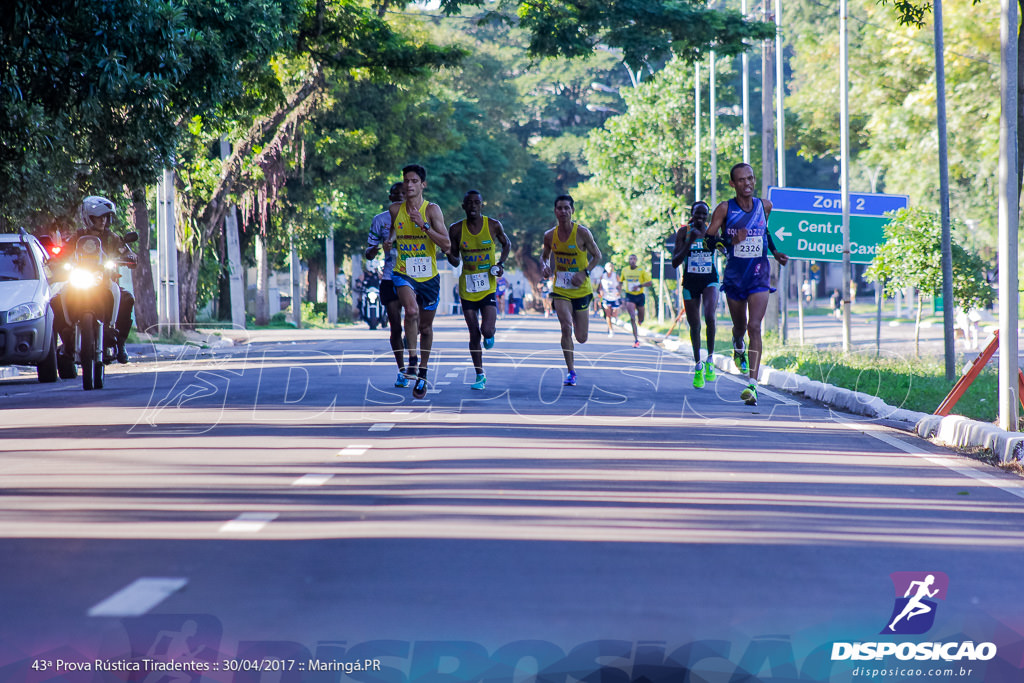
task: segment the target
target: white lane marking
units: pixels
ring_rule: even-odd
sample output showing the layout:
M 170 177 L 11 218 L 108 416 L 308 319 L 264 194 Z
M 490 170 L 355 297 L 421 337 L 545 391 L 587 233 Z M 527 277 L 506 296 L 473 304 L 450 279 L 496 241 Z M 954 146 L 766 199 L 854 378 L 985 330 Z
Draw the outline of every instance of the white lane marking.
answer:
M 452 383 L 448 381 L 438 381 L 440 382 L 436 382 L 435 386 L 440 386 L 449 385 Z
M 395 423 L 377 423 L 370 426 L 368 431 L 374 432 L 381 431 L 389 431 L 395 427 Z
M 87 613 L 90 617 L 136 617 L 144 614 L 187 584 L 188 579 L 177 577 L 142 577 L 90 608 Z
M 763 396 L 767 396 L 785 405 L 799 405 L 799 403 L 787 395 L 780 394 L 767 388 L 764 384 L 758 383 L 756 386 L 759 397 Z M 733 382 L 745 388 L 750 380 L 747 375 L 737 376 L 721 371 L 717 376 L 721 379 L 725 379 Z
M 276 513 L 253 512 L 251 513 L 243 513 L 233 520 L 226 523 L 220 527 L 219 531 L 223 533 L 256 533 L 261 530 L 268 524 L 280 515 Z
M 394 415 L 398 415 L 411 414 L 413 411 L 410 409 L 402 408 L 404 409 L 399 409 L 393 410 L 391 414 Z
M 292 483 L 293 486 L 321 486 L 327 483 L 334 475 L 328 474 L 311 474 L 313 473 L 304 475 Z
M 449 378 L 453 378 L 458 377 L 458 373 L 456 372 L 450 372 L 445 375 L 445 377 Z
M 935 454 L 913 444 L 904 442 L 882 431 L 874 425 L 861 424 L 839 418 L 833 418 L 836 423 L 853 430 L 861 432 L 909 454 L 920 455 L 929 462 L 946 468 L 963 476 L 974 479 L 994 487 L 1019 498 L 1024 499 L 1024 481 L 1015 485 L 1003 480 L 999 479 L 984 471 L 958 462 L 955 458 Z
M 429 394 L 437 394 L 441 393 L 441 390 L 439 389 L 431 389 L 426 392 Z
M 356 456 L 364 454 L 368 450 L 373 447 L 372 444 L 352 444 L 339 451 L 336 456 Z

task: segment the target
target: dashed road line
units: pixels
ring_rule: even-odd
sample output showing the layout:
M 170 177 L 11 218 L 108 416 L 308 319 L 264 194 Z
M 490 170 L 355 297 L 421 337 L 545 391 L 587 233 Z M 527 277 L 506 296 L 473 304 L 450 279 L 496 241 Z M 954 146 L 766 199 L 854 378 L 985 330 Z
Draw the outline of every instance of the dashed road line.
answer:
M 395 427 L 395 423 L 377 423 L 370 426 L 368 431 L 375 432 L 380 432 L 389 431 Z
M 336 455 L 341 456 L 356 456 L 363 455 L 368 450 L 372 448 L 372 444 L 352 444 L 339 451 Z
M 296 480 L 291 484 L 294 486 L 302 486 L 306 487 L 313 486 L 321 486 L 327 483 L 334 476 L 330 474 L 311 474 L 306 474 Z
M 142 577 L 90 608 L 87 613 L 90 617 L 136 617 L 144 614 L 187 584 L 189 580 L 179 577 Z
M 223 533 L 256 533 L 261 530 L 268 524 L 279 516 L 279 513 L 257 512 L 251 512 L 249 513 L 243 513 L 233 520 L 226 523 L 220 527 L 219 531 Z

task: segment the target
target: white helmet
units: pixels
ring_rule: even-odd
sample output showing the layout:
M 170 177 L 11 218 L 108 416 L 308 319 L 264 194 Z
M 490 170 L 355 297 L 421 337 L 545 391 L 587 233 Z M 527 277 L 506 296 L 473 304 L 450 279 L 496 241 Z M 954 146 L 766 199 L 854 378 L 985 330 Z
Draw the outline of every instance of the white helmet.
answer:
M 103 197 L 97 196 L 89 196 L 84 199 L 80 208 L 79 217 L 83 227 L 87 230 L 108 226 L 116 213 L 116 207 L 112 201 Z M 105 224 L 97 223 L 97 219 L 101 219 L 105 217 L 109 217 Z

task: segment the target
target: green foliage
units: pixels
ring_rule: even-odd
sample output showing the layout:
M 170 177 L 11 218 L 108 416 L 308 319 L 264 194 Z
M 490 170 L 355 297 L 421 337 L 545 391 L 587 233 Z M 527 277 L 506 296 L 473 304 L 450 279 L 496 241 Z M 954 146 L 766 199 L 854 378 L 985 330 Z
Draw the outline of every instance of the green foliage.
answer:
M 6 190 L 0 220 L 41 223 L 49 221 L 47 214 L 67 217 L 84 194 L 96 193 L 118 198 L 124 186 L 139 188 L 154 180 L 159 169 L 168 165 L 183 132 L 182 122 L 207 113 L 241 94 L 256 81 L 253 64 L 263 64 L 278 48 L 282 27 L 301 0 L 241 0 L 228 5 L 220 0 L 124 0 L 58 0 L 44 3 L 16 0 L 0 20 L 0 185 Z
M 872 191 L 872 178 L 878 191 L 909 195 L 911 205 L 938 211 L 939 189 L 934 41 L 932 27 L 901 26 L 891 7 L 879 5 L 872 0 L 859 0 L 850 4 L 850 76 L 851 190 Z M 998 3 L 948 3 L 944 8 L 945 59 L 951 214 L 963 221 L 979 221 L 972 238 L 986 256 L 994 254 L 996 229 L 995 216 L 998 151 L 998 118 L 991 114 L 999 110 L 999 56 Z M 784 17 L 793 50 L 791 92 L 785 103 L 793 120 L 786 137 L 808 158 L 836 158 L 839 146 L 839 115 L 838 22 L 833 7 L 824 8 L 817 0 L 793 0 Z
M 626 114 L 609 119 L 604 128 L 591 134 L 586 150 L 592 176 L 583 193 L 589 200 L 584 207 L 588 216 L 594 215 L 594 224 L 608 230 L 610 243 L 616 254 L 642 253 L 654 246 L 685 221 L 695 192 L 694 68 L 681 60 L 674 60 L 650 80 L 625 93 Z M 716 131 L 718 155 L 722 169 L 741 157 L 742 135 L 738 128 L 739 117 L 719 116 Z M 727 60 L 721 60 L 719 68 L 724 83 L 729 79 L 730 71 Z M 703 145 L 710 138 L 706 113 L 703 119 Z M 700 195 L 709 197 L 710 179 L 705 177 Z M 704 152 L 704 173 L 707 174 L 707 148 Z M 731 96 L 727 89 L 723 89 L 723 102 Z
M 704 3 L 666 0 L 606 0 L 602 2 L 579 2 L 572 0 L 549 0 L 539 3 L 525 2 L 518 5 L 517 14 L 521 26 L 530 33 L 529 49 L 532 55 L 578 57 L 590 55 L 598 43 L 621 49 L 625 63 L 638 67 L 646 62 L 663 59 L 673 54 L 688 62 L 694 61 L 714 48 L 722 54 L 737 54 L 748 50 L 748 41 L 772 38 L 775 33 L 774 25 L 746 21 L 740 13 L 732 10 L 710 10 Z
M 920 209 L 912 208 L 890 213 L 891 220 L 885 229 L 885 241 L 879 248 L 874 260 L 864 275 L 870 281 L 884 281 L 887 295 L 894 295 L 897 290 L 912 287 L 928 293 L 940 293 L 942 282 L 941 253 L 941 221 L 937 215 Z M 953 276 L 953 292 L 957 305 L 967 309 L 984 307 L 992 302 L 995 293 L 984 277 L 985 263 L 980 257 L 964 248 L 954 238 L 952 246 Z M 954 231 L 966 230 L 962 225 L 955 225 Z

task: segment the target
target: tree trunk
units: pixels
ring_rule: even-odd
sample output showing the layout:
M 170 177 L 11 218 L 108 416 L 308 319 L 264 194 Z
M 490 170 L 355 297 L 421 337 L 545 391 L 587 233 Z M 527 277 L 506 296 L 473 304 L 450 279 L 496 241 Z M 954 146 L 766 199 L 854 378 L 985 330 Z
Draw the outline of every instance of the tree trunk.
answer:
M 134 310 L 137 329 L 143 332 L 155 330 L 159 322 L 157 313 L 156 296 L 150 258 L 151 236 L 150 223 L 145 188 L 130 189 L 125 187 L 126 195 L 130 201 L 129 218 L 134 230 L 139 236 L 138 242 L 131 247 L 137 252 L 139 258 L 137 268 L 132 271 L 132 282 L 135 300 Z
M 245 165 L 253 160 L 248 158 L 257 146 L 262 146 L 267 150 L 280 148 L 293 137 L 299 126 L 315 112 L 319 95 L 324 85 L 324 74 L 315 68 L 304 83 L 287 99 L 286 103 L 269 115 L 257 121 L 233 146 L 232 153 L 223 163 L 223 170 L 210 198 L 201 208 L 194 203 L 183 210 L 189 217 L 182 219 L 181 223 L 190 222 L 195 229 L 190 237 L 191 242 L 179 241 L 187 250 L 178 254 L 180 318 L 183 327 L 193 327 L 197 310 L 197 285 L 204 249 L 222 229 L 227 210 L 232 206 L 227 200 L 246 176 Z
M 917 306 L 915 324 L 915 357 L 920 358 L 920 348 L 919 348 L 921 324 L 923 305 L 923 298 L 918 290 L 916 293 L 917 297 Z
M 541 295 L 540 288 L 542 265 L 540 261 L 532 254 L 533 246 L 532 242 L 524 242 L 515 249 L 514 254 L 516 259 L 520 265 L 522 273 L 530 284 L 534 296 L 534 300 L 540 305 Z
M 177 255 L 178 261 L 179 324 L 184 329 L 194 329 L 198 309 L 197 300 L 199 271 L 204 252 L 204 248 L 198 248 L 194 252 L 178 251 Z
M 324 268 L 323 255 L 317 255 L 310 258 L 307 263 L 307 275 L 306 290 L 304 300 L 317 303 L 323 303 L 325 300 L 322 295 L 325 290 L 326 286 L 320 287 L 321 283 L 326 283 Z

